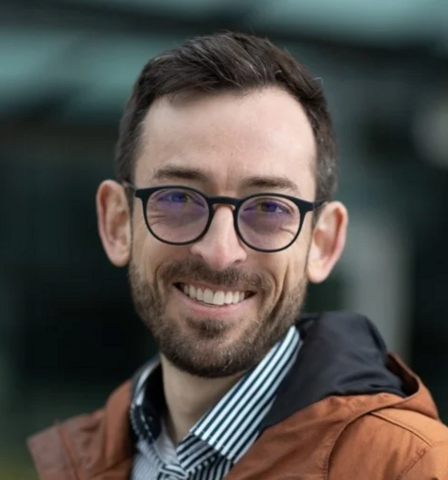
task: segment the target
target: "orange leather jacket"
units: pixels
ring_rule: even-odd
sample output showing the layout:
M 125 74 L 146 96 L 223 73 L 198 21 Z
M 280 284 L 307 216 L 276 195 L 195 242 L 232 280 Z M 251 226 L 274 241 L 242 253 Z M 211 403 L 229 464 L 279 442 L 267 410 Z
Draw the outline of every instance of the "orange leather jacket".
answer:
M 418 377 L 395 355 L 387 354 L 381 339 L 372 324 L 362 317 L 343 313 L 325 314 L 319 318 L 307 317 L 297 325 L 305 341 L 294 367 L 281 387 L 276 401 L 265 421 L 259 438 L 225 478 L 231 480 L 448 480 L 448 428 L 439 420 L 436 408 L 429 392 Z M 40 480 L 129 480 L 133 461 L 134 442 L 129 419 L 129 412 L 133 382 L 127 382 L 113 393 L 104 408 L 92 414 L 74 418 L 36 435 L 28 441 Z

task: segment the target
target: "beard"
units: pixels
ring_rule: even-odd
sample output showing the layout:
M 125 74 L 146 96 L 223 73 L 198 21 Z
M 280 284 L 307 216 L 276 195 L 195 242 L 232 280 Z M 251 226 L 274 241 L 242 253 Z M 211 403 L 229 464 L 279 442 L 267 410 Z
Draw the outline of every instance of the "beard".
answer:
M 128 272 L 131 291 L 136 312 L 150 331 L 162 355 L 177 368 L 192 375 L 205 378 L 218 378 L 240 374 L 256 366 L 276 343 L 283 338 L 289 329 L 298 319 L 305 300 L 307 285 L 305 271 L 297 286 L 291 291 L 282 293 L 279 299 L 275 302 L 265 305 L 263 310 L 240 333 L 238 337 L 231 340 L 227 338 L 236 327 L 229 322 L 215 319 L 185 317 L 181 322 L 179 318 L 172 318 L 166 313 L 165 302 L 159 285 L 164 285 L 169 289 L 180 278 L 232 288 L 236 285 L 245 286 L 237 290 L 251 290 L 265 298 L 275 289 L 271 278 L 258 273 L 251 273 L 236 268 L 232 268 L 219 272 L 210 269 L 205 262 L 195 259 L 172 262 L 159 268 L 157 275 L 159 282 L 150 283 L 143 276 L 132 258 Z

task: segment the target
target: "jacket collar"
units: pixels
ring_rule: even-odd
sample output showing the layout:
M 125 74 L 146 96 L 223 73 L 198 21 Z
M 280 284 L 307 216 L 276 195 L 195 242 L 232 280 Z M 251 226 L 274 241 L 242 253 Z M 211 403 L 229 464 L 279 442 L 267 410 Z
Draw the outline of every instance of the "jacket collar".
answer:
M 416 388 L 416 384 L 404 386 L 403 381 L 387 368 L 387 350 L 383 340 L 376 327 L 366 318 L 360 315 L 343 312 L 330 312 L 319 315 L 315 314 L 303 315 L 297 326 L 304 343 L 294 366 L 283 383 L 273 407 L 265 419 L 263 427 L 267 428 L 281 422 L 298 411 L 331 396 L 343 396 L 382 393 L 389 393 L 403 397 L 412 393 Z

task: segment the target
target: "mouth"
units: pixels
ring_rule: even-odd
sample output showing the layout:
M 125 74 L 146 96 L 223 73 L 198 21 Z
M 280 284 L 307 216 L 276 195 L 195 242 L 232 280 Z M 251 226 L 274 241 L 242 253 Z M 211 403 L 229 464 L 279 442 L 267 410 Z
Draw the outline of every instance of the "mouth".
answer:
M 253 296 L 256 292 L 244 290 L 237 290 L 221 289 L 218 287 L 214 287 L 214 288 L 202 286 L 201 287 L 186 283 L 175 283 L 174 286 L 180 291 L 191 299 L 206 305 L 215 306 L 236 305 Z

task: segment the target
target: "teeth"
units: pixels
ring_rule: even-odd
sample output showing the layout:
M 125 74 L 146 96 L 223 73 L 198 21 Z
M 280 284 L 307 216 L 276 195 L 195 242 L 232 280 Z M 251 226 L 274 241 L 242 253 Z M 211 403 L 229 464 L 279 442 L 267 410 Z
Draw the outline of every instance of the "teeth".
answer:
M 234 296 L 233 292 L 228 291 L 227 293 L 226 291 L 224 302 L 226 304 L 232 304 L 233 302 L 233 298 Z
M 189 294 L 192 298 L 196 298 L 196 289 L 195 287 L 190 285 L 189 288 Z
M 218 305 L 223 305 L 225 302 L 225 293 L 222 291 L 218 291 L 214 293 L 213 304 Z
M 183 292 L 190 297 L 197 300 L 208 304 L 220 306 L 226 304 L 237 304 L 245 299 L 245 293 L 241 291 L 237 291 L 233 292 L 229 291 L 225 292 L 221 290 L 215 291 L 208 289 L 202 290 L 201 288 L 197 288 L 191 285 L 183 284 L 182 287 Z
M 204 292 L 203 298 L 203 302 L 206 303 L 213 304 L 214 295 L 213 291 L 209 289 L 205 289 Z M 192 287 L 190 285 L 190 297 L 195 298 L 196 298 L 192 291 Z

